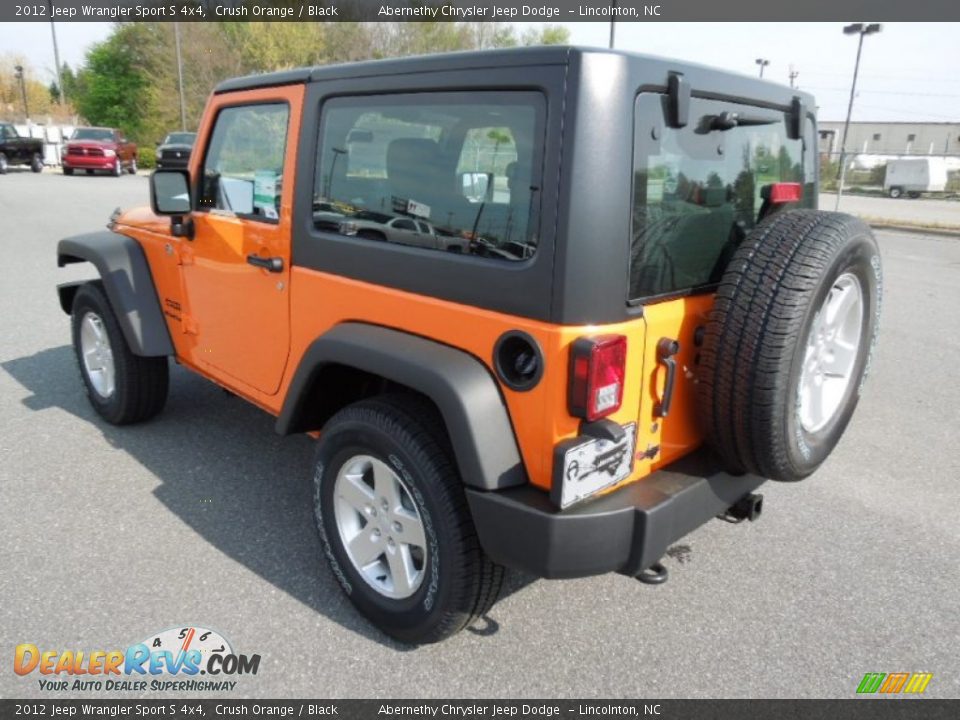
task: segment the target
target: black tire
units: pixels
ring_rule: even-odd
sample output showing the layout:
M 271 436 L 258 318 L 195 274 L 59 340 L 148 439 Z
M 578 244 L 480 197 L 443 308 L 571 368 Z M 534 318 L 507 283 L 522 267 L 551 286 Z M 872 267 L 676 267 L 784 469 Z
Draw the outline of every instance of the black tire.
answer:
M 373 230 L 364 230 L 366 229 L 358 231 L 357 237 L 369 240 L 385 242 L 387 238 L 383 233 Z
M 917 191 L 909 191 L 907 194 L 910 199 L 917 199 L 921 197 L 921 193 Z
M 39 153 L 35 153 L 31 159 L 31 163 L 30 167 L 32 172 L 37 173 L 43 172 L 44 165 L 42 157 Z
M 899 187 L 890 187 L 888 193 L 889 197 L 894 198 L 892 199 L 897 199 L 901 197 L 903 193 L 902 189 Z
M 699 414 L 707 440 L 732 473 L 749 472 L 781 481 L 799 481 L 814 472 L 836 446 L 855 409 L 869 368 L 877 335 L 882 291 L 880 255 L 871 231 L 862 221 L 847 215 L 806 210 L 784 211 L 758 226 L 736 250 L 722 278 L 706 328 L 700 355 L 698 391 Z M 822 427 L 801 421 L 800 381 L 811 331 L 822 307 L 837 282 L 850 284 L 853 277 L 861 294 L 860 332 L 845 391 L 838 395 L 836 410 L 825 414 Z
M 7 174 L 9 167 L 9 163 L 7 158 L 4 153 L 0 153 L 0 175 Z
M 168 392 L 169 378 L 167 357 L 140 357 L 131 352 L 101 283 L 97 281 L 84 284 L 77 291 L 73 301 L 71 322 L 73 345 L 83 383 L 92 406 L 103 419 L 114 425 L 124 425 L 148 420 L 160 412 L 165 404 Z M 82 355 L 81 344 L 81 326 L 87 315 L 91 313 L 102 322 L 112 356 L 115 378 L 113 391 L 103 395 L 96 389 Z
M 356 608 L 383 632 L 402 641 L 416 644 L 440 641 L 456 633 L 488 611 L 498 596 L 504 569 L 488 559 L 479 544 L 460 479 L 440 420 L 432 406 L 414 396 L 393 395 L 362 401 L 344 408 L 327 422 L 318 445 L 314 470 L 315 516 L 323 550 L 340 585 Z M 422 521 L 427 547 L 421 583 L 411 596 L 396 600 L 379 592 L 360 574 L 347 554 L 338 527 L 334 507 L 334 488 L 339 470 L 356 455 L 369 455 L 388 465 L 409 489 Z
M 74 174 L 74 169 L 72 168 L 67 167 L 63 167 L 63 174 L 69 176 Z

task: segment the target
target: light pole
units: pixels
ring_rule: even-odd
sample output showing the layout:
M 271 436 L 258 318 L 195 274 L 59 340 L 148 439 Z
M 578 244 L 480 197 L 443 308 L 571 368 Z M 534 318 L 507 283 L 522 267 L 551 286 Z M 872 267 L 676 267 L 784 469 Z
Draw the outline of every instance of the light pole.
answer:
M 615 42 L 615 15 L 617 4 L 617 0 L 612 0 L 610 5 L 611 9 L 610 31 L 609 42 L 609 49 L 613 49 Z
M 859 35 L 858 46 L 847 114 L 842 137 L 840 157 L 839 180 L 835 210 L 839 210 L 840 201 L 842 196 L 846 170 L 846 145 L 856 88 L 859 67 L 864 37 L 881 31 L 883 25 L 876 23 L 870 24 L 856 23 L 843 27 L 843 33 L 847 35 Z
M 62 81 L 61 72 L 61 66 L 56 33 L 54 20 L 52 20 L 53 14 L 53 0 L 48 0 L 48 6 L 51 18 L 50 22 L 55 59 L 57 84 L 59 90 L 58 97 L 58 104 L 63 105 L 65 101 L 65 92 Z
M 174 30 L 177 61 L 179 100 L 180 104 L 181 128 L 183 131 L 187 131 L 186 120 L 186 112 L 184 95 L 183 76 L 182 59 L 179 26 L 179 22 L 174 22 Z
M 762 58 L 758 58 L 754 61 L 759 67 L 759 77 L 762 78 L 764 77 L 764 70 L 766 66 L 770 65 L 770 60 Z
M 24 106 L 25 120 L 29 121 L 29 113 L 25 88 L 24 73 L 24 67 L 21 65 L 15 65 L 15 76 L 19 83 L 21 92 L 22 100 Z

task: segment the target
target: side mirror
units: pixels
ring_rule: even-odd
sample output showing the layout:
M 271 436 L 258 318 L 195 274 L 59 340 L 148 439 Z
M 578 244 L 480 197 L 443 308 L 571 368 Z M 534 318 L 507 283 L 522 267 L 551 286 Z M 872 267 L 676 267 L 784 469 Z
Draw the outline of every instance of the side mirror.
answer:
M 460 174 L 460 186 L 462 194 L 466 199 L 474 203 L 492 201 L 493 189 L 493 181 L 494 177 L 492 173 L 475 172 L 465 172 Z
M 181 170 L 156 170 L 151 174 L 150 183 L 151 207 L 157 215 L 171 216 L 171 231 L 174 236 L 192 238 L 192 222 L 183 218 L 192 211 L 189 172 Z

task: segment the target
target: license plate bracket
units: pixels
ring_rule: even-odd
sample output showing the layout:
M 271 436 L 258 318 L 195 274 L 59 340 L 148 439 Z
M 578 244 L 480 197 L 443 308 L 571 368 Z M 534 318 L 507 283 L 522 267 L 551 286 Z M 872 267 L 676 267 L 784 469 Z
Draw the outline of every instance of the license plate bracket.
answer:
M 554 451 L 554 468 L 551 498 L 556 505 L 563 509 L 594 495 L 620 482 L 632 473 L 636 438 L 636 423 L 623 424 L 624 436 L 619 442 L 598 438 L 581 436 L 558 444 Z

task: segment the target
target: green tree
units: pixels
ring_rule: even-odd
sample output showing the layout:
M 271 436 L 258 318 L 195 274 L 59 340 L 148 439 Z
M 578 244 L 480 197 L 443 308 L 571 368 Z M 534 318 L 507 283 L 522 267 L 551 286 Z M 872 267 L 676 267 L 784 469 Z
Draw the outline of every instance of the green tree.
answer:
M 139 137 L 148 108 L 145 103 L 148 87 L 148 80 L 144 72 L 144 60 L 143 47 L 149 43 L 150 28 L 146 25 L 136 24 L 124 24 L 118 26 L 107 40 L 93 46 L 87 53 L 85 66 L 81 73 L 84 90 L 75 100 L 79 112 L 90 124 L 121 128 L 134 137 Z

